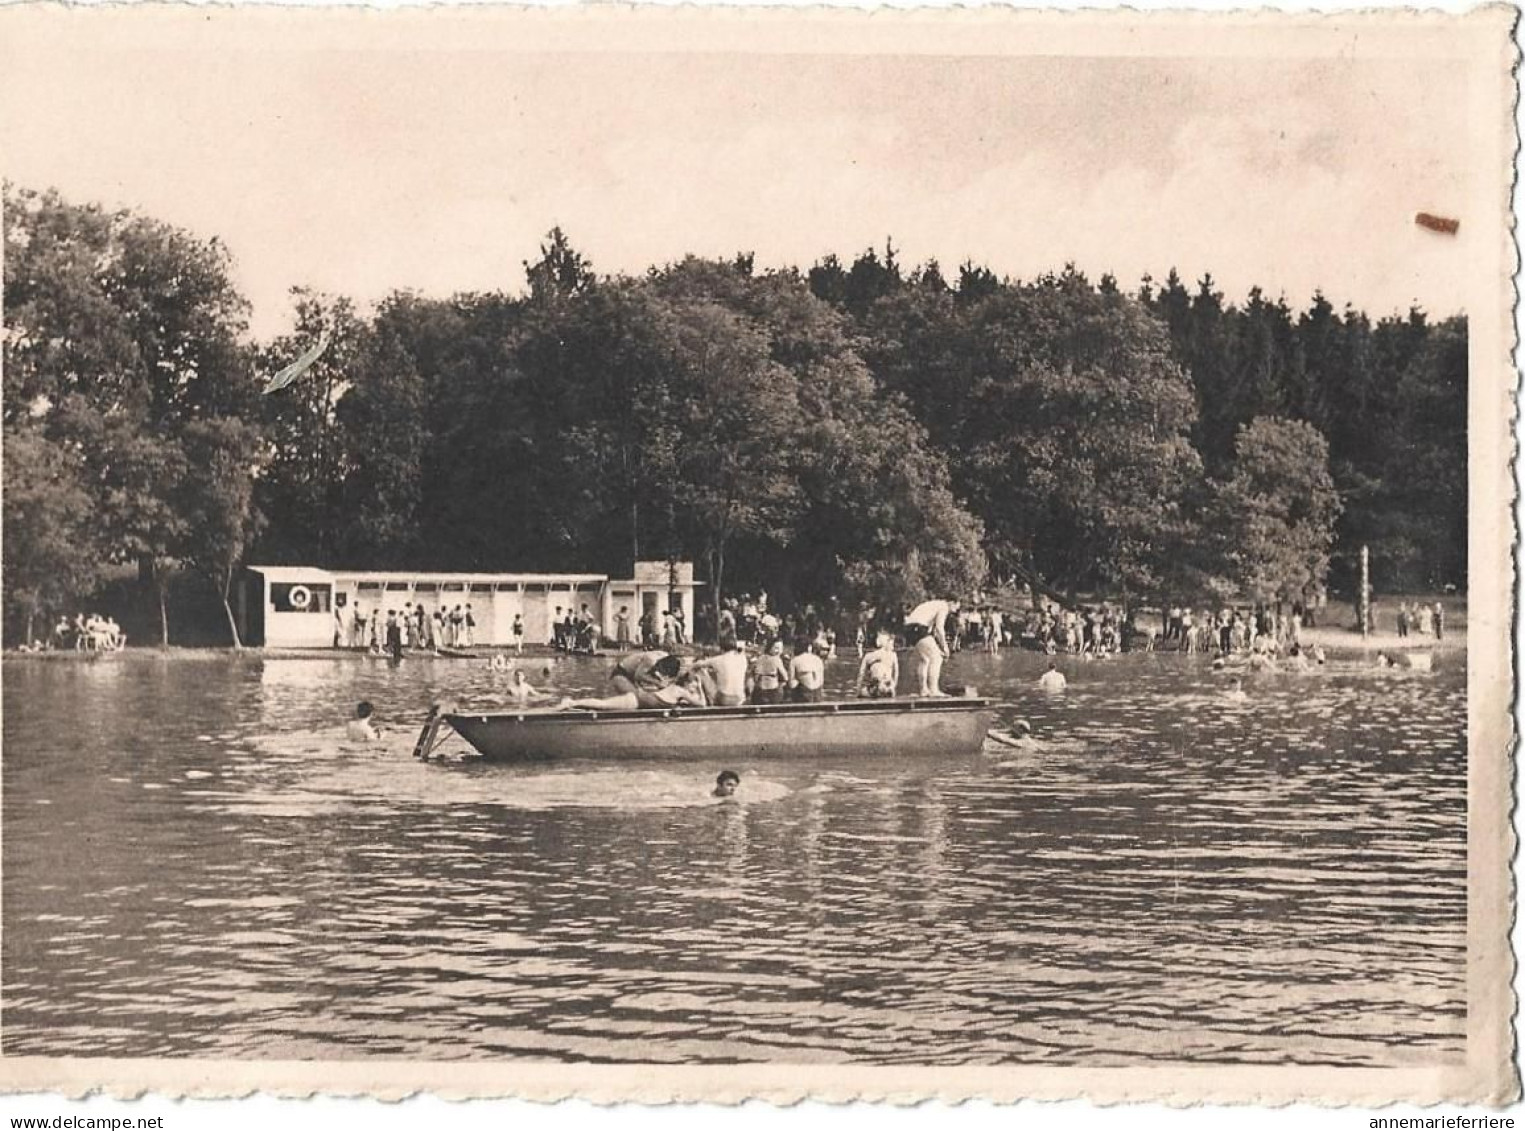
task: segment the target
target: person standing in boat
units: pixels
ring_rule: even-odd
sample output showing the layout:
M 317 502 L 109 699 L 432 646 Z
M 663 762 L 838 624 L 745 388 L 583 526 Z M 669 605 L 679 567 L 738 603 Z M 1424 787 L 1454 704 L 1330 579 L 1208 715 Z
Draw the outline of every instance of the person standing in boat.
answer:
M 928 600 L 916 606 L 905 618 L 905 631 L 916 658 L 917 695 L 925 697 L 943 697 L 947 694 L 940 689 L 940 679 L 942 667 L 950 652 L 946 631 L 947 621 L 959 613 L 958 601 Z

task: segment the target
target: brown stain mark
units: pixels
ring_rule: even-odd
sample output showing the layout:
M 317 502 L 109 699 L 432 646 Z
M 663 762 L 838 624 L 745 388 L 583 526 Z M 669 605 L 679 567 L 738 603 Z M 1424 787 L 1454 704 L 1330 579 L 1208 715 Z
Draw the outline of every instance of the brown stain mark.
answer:
M 1449 235 L 1457 234 L 1460 224 L 1459 220 L 1438 216 L 1425 212 L 1418 212 L 1415 217 L 1415 224 L 1430 230 Z

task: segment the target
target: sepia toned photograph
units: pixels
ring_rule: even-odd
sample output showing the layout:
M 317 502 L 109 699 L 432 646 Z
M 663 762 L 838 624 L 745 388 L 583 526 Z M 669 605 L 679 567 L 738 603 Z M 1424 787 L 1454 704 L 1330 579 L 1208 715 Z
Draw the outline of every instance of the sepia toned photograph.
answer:
M 12 6 L 0 12 L 0 167 L 3 196 L 3 854 L 0 859 L 0 1082 L 11 1091 L 521 1096 L 640 1100 L 983 1097 L 1506 1104 L 1517 1096 L 1510 990 L 1513 556 L 1513 11 L 1264 16 L 1121 13 L 181 9 Z

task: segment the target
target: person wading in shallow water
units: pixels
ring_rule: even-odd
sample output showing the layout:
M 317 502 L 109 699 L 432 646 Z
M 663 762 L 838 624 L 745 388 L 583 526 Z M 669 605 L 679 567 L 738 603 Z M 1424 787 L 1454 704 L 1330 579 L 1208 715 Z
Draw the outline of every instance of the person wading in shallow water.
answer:
M 928 600 L 915 607 L 906 617 L 905 630 L 916 659 L 917 695 L 925 697 L 943 697 L 947 694 L 940 689 L 940 680 L 943 663 L 950 653 L 946 630 L 947 619 L 959 613 L 958 601 Z
M 403 658 L 403 628 L 397 617 L 395 610 L 390 610 L 387 615 L 385 630 L 386 649 L 395 663 Z
M 1046 692 L 1051 693 L 1063 692 L 1067 684 L 1066 676 L 1058 669 L 1056 662 L 1050 661 L 1047 669 L 1038 681 L 1041 689 Z
M 374 711 L 372 703 L 362 700 L 356 707 L 355 717 L 346 724 L 346 740 L 353 742 L 371 743 L 379 740 L 381 732 L 374 725 L 372 720 Z

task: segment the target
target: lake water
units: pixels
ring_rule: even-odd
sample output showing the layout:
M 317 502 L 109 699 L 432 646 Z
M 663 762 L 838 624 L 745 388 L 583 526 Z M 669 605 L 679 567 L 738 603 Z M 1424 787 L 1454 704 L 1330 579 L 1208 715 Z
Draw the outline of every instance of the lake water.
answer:
M 1234 703 L 1201 659 L 1146 655 L 1068 667 L 1072 684 L 1061 698 L 1038 694 L 1039 656 L 955 656 L 945 678 L 1013 701 L 1002 721 L 1030 718 L 1041 741 L 1028 751 L 997 745 L 957 762 L 729 763 L 515 767 L 416 762 L 408 754 L 425 706 L 442 693 L 489 705 L 505 678 L 474 662 L 410 659 L 397 669 L 369 659 L 107 658 L 95 663 L 7 662 L 4 669 L 4 1053 L 96 1056 L 522 1058 L 591 1061 L 1139 1064 L 1157 1060 L 1382 1066 L 1462 1061 L 1465 1019 L 1465 676 L 1461 654 L 1441 656 L 1434 673 L 1381 672 L 1351 664 L 1248 681 L 1248 702 Z M 346 748 L 341 723 L 361 697 L 399 728 L 380 749 Z M 529 661 L 536 682 L 575 692 L 600 685 L 608 661 L 563 661 L 546 677 Z M 731 765 L 743 775 L 735 803 L 708 794 L 716 772 Z M 830 666 L 828 685 L 849 682 L 855 661 Z

